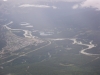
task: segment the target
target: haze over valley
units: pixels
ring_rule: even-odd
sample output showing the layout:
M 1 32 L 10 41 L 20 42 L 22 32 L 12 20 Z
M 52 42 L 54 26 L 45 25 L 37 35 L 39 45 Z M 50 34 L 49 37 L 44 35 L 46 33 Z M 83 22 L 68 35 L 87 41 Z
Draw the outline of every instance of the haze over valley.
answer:
M 43 1 L 37 0 L 7 0 L 1 0 L 0 3 L 0 55 L 0 75 L 100 75 L 100 40 L 100 13 L 100 9 L 99 5 L 100 1 L 97 0 L 93 2 L 89 0 L 53 0 L 41 0 Z M 95 4 L 98 3 L 98 5 Z

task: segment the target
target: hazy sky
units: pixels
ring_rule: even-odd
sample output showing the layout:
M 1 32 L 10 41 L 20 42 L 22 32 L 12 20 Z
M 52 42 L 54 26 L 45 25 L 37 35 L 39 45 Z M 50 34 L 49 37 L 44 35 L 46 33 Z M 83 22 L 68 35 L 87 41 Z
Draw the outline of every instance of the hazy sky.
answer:
M 33 1 L 31 2 L 36 1 L 60 1 L 69 2 L 73 2 L 84 1 L 82 0 L 2 0 L 5 1 Z
M 29 2 L 36 2 L 40 1 L 47 2 L 60 2 L 58 1 L 67 2 L 80 2 L 80 4 L 76 4 L 72 7 L 73 9 L 82 8 L 95 8 L 96 10 L 100 10 L 100 0 L 2 0 L 5 1 L 9 1 L 13 2 L 13 3 L 17 1 L 18 2 L 24 2 L 22 3 L 26 2 L 24 3 Z M 39 7 L 41 6 L 36 6 Z M 31 4 L 31 6 L 32 6 L 32 5 Z M 44 7 L 44 6 L 43 5 L 43 7 Z M 47 7 L 48 7 L 48 6 L 47 5 Z

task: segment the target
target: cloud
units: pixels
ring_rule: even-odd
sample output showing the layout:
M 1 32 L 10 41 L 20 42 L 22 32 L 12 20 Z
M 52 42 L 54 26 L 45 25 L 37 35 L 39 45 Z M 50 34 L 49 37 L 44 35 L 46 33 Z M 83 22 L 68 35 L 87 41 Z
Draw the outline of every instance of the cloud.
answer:
M 2 1 L 6 1 L 8 0 L 4 0 Z
M 60 2 L 58 1 L 65 2 L 79 2 L 84 0 L 9 0 L 7 1 L 18 2 Z
M 76 9 L 80 6 L 77 4 L 75 5 L 71 8 Z
M 19 6 L 20 7 L 32 7 L 45 8 L 49 8 L 58 9 L 56 8 L 58 7 L 54 6 L 42 5 L 36 5 L 28 4 L 24 4 Z
M 55 2 L 56 1 L 57 2 L 61 1 L 62 2 L 80 2 L 84 0 L 42 0 L 44 1 L 48 1 Z
M 60 1 L 71 2 L 80 2 L 84 0 L 58 0 L 56 1 Z
M 82 8 L 83 7 L 86 7 L 97 8 L 95 9 L 100 10 L 100 0 L 87 0 L 85 1 L 80 4 Z
M 57 7 L 56 6 L 52 6 L 53 9 L 57 9 Z
M 34 5 L 28 4 L 24 4 L 19 6 L 20 7 L 34 7 L 45 8 L 50 8 L 50 6 L 44 5 Z

